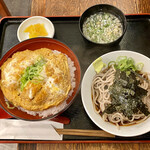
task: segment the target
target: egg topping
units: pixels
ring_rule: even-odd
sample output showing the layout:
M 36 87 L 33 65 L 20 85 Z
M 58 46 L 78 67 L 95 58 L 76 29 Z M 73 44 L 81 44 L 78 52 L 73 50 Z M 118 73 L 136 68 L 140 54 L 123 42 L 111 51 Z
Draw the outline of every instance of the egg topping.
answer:
M 39 49 L 34 51 L 28 50 L 16 53 L 3 64 L 1 68 L 1 78 L 0 85 L 4 95 L 8 101 L 12 103 L 15 107 L 21 107 L 27 110 L 35 111 L 39 111 L 47 109 L 53 106 L 57 106 L 65 100 L 67 99 L 69 91 L 71 90 L 71 80 L 67 57 L 64 53 L 56 53 L 49 49 L 45 48 Z

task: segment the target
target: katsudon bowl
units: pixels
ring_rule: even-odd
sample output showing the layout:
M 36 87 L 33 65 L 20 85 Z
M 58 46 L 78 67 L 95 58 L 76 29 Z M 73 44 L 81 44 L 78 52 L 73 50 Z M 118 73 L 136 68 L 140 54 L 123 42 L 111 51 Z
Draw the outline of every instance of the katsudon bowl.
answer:
M 35 121 L 49 119 L 53 118 L 59 115 L 67 109 L 72 103 L 78 91 L 80 84 L 81 74 L 80 65 L 78 60 L 76 56 L 70 48 L 63 43 L 55 39 L 47 38 L 42 38 L 44 37 L 40 38 L 35 38 L 27 40 L 24 41 L 16 45 L 9 50 L 3 57 L 0 61 L 1 72 L 0 73 L 1 80 L 0 99 L 0 104 L 1 106 L 7 113 L 16 118 L 25 120 L 30 121 Z M 38 53 L 36 52 L 43 53 L 41 52 L 45 50 L 47 51 L 46 55 L 50 55 L 51 57 L 51 54 L 57 56 L 56 59 L 60 54 L 60 58 L 65 58 L 61 60 L 66 60 L 67 65 L 69 69 L 68 70 L 69 71 L 68 75 L 70 86 L 68 90 L 67 96 L 61 101 L 55 105 L 50 105 L 44 109 L 39 109 L 41 110 L 33 109 L 36 107 L 32 107 L 32 103 L 36 105 L 34 100 L 33 97 L 31 99 L 31 91 L 27 93 L 28 92 L 24 93 L 22 92 L 28 88 L 24 87 L 22 89 L 22 80 L 26 79 L 27 78 L 23 78 L 25 74 L 29 70 L 33 67 L 36 67 L 39 62 L 32 64 L 32 65 L 26 61 L 26 59 L 32 58 L 34 62 L 34 53 Z M 6 77 L 5 75 L 9 75 L 9 71 L 13 71 L 11 73 L 12 77 L 13 77 L 13 72 L 15 75 L 16 71 L 11 67 L 16 66 L 20 66 L 20 64 L 24 64 L 25 63 L 26 65 L 26 69 L 24 69 L 22 74 L 20 74 L 17 85 L 19 84 L 20 91 L 21 92 L 17 95 L 15 100 L 19 99 L 22 103 L 23 101 L 24 107 L 21 102 L 19 107 L 18 102 L 20 101 L 15 101 L 11 98 L 15 95 L 10 95 L 16 93 L 9 90 L 8 91 L 7 87 L 13 78 L 9 79 L 9 76 Z M 59 82 L 56 83 L 58 83 L 57 87 L 54 87 L 55 83 L 51 84 L 52 80 L 51 76 L 47 79 L 49 80 L 44 79 L 44 77 L 40 76 L 40 84 L 49 85 L 48 87 L 53 87 L 55 88 L 49 90 L 51 95 L 52 92 L 54 96 L 54 99 L 52 98 L 51 99 L 52 103 L 55 100 L 55 92 L 53 91 L 58 91 L 59 87 Z M 19 54 L 24 54 L 27 53 L 26 56 L 27 54 L 25 61 L 23 62 L 19 62 L 18 65 L 16 61 L 12 62 L 14 57 L 22 59 L 25 59 Z M 43 103 L 50 98 L 48 97 L 42 101 L 42 99 L 46 94 L 41 92 L 40 96 L 37 96 L 37 102 L 41 101 L 43 105 Z M 39 83 L 35 82 L 37 83 L 32 82 L 33 86 L 38 86 Z M 25 109 L 28 108 L 27 104 L 29 104 L 29 106 L 31 101 L 31 109 Z M 65 86 L 65 80 L 65 76 L 62 81 Z M 65 71 L 61 73 L 65 75 L 67 71 Z M 19 97 L 21 94 L 24 98 L 25 99 Z M 4 82 L 6 87 L 5 89 L 4 87 Z M 59 97 L 58 92 L 57 93 L 57 97 Z M 49 102 L 45 104 L 49 104 L 51 102 Z M 9 65 L 10 69 L 7 67 Z M 31 77 L 30 79 L 32 81 L 33 81 Z M 8 83 L 4 81 L 8 81 L 9 83 Z M 47 84 L 47 80 L 48 82 L 50 84 Z M 27 94 L 29 98 L 26 97 Z M 27 85 L 26 86 L 28 85 L 30 81 L 29 81 Z M 37 104 L 40 106 L 40 103 Z M 47 57 L 49 56 L 45 56 L 45 58 Z M 41 58 L 39 58 L 40 60 L 41 62 Z M 28 101 L 28 103 L 25 102 Z M 42 63 L 43 65 L 43 60 Z M 57 60 L 56 63 L 57 65 Z M 8 70 L 5 69 L 7 68 Z M 13 86 L 12 89 L 14 88 Z

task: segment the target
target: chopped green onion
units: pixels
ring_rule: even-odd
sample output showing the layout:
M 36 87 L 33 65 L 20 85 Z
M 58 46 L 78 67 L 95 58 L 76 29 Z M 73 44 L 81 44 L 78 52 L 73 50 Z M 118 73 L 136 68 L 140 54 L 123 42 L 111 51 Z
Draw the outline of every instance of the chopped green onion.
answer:
M 127 58 L 127 56 L 120 56 L 118 57 L 117 57 L 116 61 L 117 63 L 121 61 L 122 60 L 126 60 Z
M 136 65 L 136 69 L 139 71 L 141 71 L 143 69 L 144 65 L 143 63 L 137 63 Z
M 7 107 L 9 109 L 14 109 L 15 107 L 16 106 L 11 107 L 8 101 L 6 101 Z
M 129 71 L 130 69 L 134 71 L 136 71 L 136 69 L 134 61 L 132 58 L 128 58 L 125 56 L 119 56 L 116 61 L 116 65 L 115 66 L 116 68 L 121 70 L 122 71 Z M 128 73 L 129 75 L 129 72 Z
M 41 77 L 40 74 L 41 70 L 42 72 L 43 66 L 46 62 L 43 58 L 39 58 L 41 59 L 38 59 L 36 63 L 30 66 L 29 66 L 25 69 L 23 74 L 21 78 L 21 90 L 22 92 L 24 88 L 28 83 L 28 82 L 32 80 L 34 84 L 35 83 L 39 83 L 39 81 L 42 81 L 43 79 L 42 75 Z M 38 81 L 38 82 L 34 82 L 37 81 Z
M 108 64 L 108 66 L 115 65 L 117 63 L 114 61 L 110 61 Z
M 127 58 L 127 56 L 121 56 L 117 57 L 116 61 L 110 61 L 108 64 L 109 67 L 110 65 L 114 64 L 114 66 L 117 70 L 118 69 L 122 71 L 125 71 L 127 76 L 130 75 L 131 71 L 136 72 L 137 71 L 141 71 L 143 68 L 144 64 L 143 63 L 139 63 L 135 65 L 135 63 L 133 59 L 131 57 Z

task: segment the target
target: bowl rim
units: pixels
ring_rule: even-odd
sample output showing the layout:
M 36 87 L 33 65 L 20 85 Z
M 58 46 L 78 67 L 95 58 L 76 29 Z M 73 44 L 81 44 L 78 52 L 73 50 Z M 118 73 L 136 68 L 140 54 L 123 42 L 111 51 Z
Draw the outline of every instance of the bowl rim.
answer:
M 79 19 L 79 28 L 80 32 L 85 39 L 90 42 L 94 44 L 106 46 L 111 45 L 118 41 L 118 40 L 122 40 L 121 39 L 124 35 L 127 29 L 127 20 L 125 14 L 118 8 L 112 5 L 108 4 L 97 4 L 95 5 L 94 5 L 86 9 L 82 14 Z M 99 43 L 89 40 L 83 33 L 81 25 L 81 20 L 83 17 L 83 16 L 86 12 L 94 7 L 98 7 L 97 6 L 111 7 L 118 10 L 122 15 L 124 19 L 123 18 L 125 28 L 124 26 L 123 31 L 123 32 L 121 36 L 115 40 L 111 42 L 107 43 Z M 118 18 L 117 15 L 116 17 Z
M 65 48 L 69 49 L 69 50 L 75 57 L 77 61 L 78 65 L 79 75 L 78 73 L 79 77 L 79 83 L 76 91 L 74 95 L 70 101 L 64 108 L 59 111 L 54 115 L 49 116 L 42 118 L 43 117 L 36 119 L 27 119 L 19 117 L 14 114 L 13 114 L 5 109 L 1 104 L 0 102 L 0 107 L 6 112 L 13 117 L 19 119 L 27 121 L 39 121 L 55 118 L 57 116 L 58 116 L 68 109 L 72 104 L 74 102 L 75 98 L 79 92 L 81 87 L 81 66 L 78 58 L 76 54 L 72 51 L 70 47 L 68 47 L 65 43 L 53 38 L 45 37 L 37 37 L 35 38 L 27 39 L 21 42 L 16 44 L 9 49 L 3 56 L 0 60 L 0 67 L 2 66 L 5 61 L 7 61 L 8 58 L 11 58 L 14 53 L 19 52 L 14 50 L 13 49 L 19 45 L 20 46 L 21 44 L 30 41 L 28 42 L 32 42 L 32 40 L 38 40 L 42 39 L 43 41 L 48 40 L 52 40 L 54 42 L 58 42 L 58 44 Z M 17 109 L 22 112 L 22 110 Z M 69 55 L 68 57 L 70 58 Z M 1 71 L 0 74 L 1 76 Z M 0 89 L 2 92 L 1 88 Z M 66 101 L 68 98 L 65 100 Z M 26 113 L 28 112 L 23 112 Z M 61 53 L 63 53 L 62 51 Z M 28 115 L 30 115 L 29 113 Z M 37 113 L 36 115 L 38 115 Z
M 46 17 L 42 16 L 30 16 L 29 18 L 25 18 L 25 19 L 19 26 L 17 30 L 17 37 L 19 41 L 20 42 L 30 39 L 30 38 L 23 40 L 20 39 L 20 30 L 24 23 L 25 23 L 33 19 L 39 19 L 39 18 L 43 20 L 45 20 L 50 23 L 50 24 L 52 28 L 52 37 L 46 37 L 49 38 L 53 38 L 55 33 L 55 30 L 54 25 L 51 21 L 51 20 Z M 37 36 L 37 38 L 38 38 L 38 37 Z
M 125 135 L 120 134 L 122 133 L 115 133 L 115 131 L 111 130 L 111 131 L 103 126 L 100 125 L 98 121 L 94 118 L 92 117 L 93 115 L 95 116 L 99 115 L 97 116 L 101 117 L 101 119 L 102 121 L 108 124 L 110 124 L 115 127 L 117 128 L 118 127 L 113 124 L 108 122 L 105 122 L 100 115 L 96 114 L 96 113 L 93 108 L 93 104 L 92 105 L 92 109 L 93 109 L 92 112 L 89 111 L 87 107 L 86 101 L 89 101 L 86 99 L 85 101 L 84 99 L 86 98 L 82 98 L 85 97 L 83 93 L 84 89 L 85 79 L 88 77 L 86 77 L 88 72 L 92 70 L 94 70 L 94 67 L 93 69 L 92 65 L 94 61 L 95 60 L 93 60 L 86 70 L 83 76 L 83 78 L 81 84 L 81 95 L 82 103 L 86 112 L 88 116 L 92 121 L 93 123 L 103 130 L 109 133 L 113 134 L 117 136 L 126 137 L 130 137 L 139 136 L 144 134 L 150 131 L 150 127 L 149 129 L 147 128 L 146 128 L 143 133 L 142 131 L 137 133 L 135 131 L 135 134 L 128 134 L 128 133 Z M 145 55 L 138 52 L 136 52 L 129 50 L 115 50 L 117 51 L 112 51 L 104 54 L 96 58 L 103 57 L 105 57 L 105 59 L 107 59 L 106 56 L 109 55 L 113 56 L 112 55 L 112 54 L 115 55 L 116 53 L 120 53 L 121 56 L 121 53 L 132 53 L 132 55 L 141 56 L 143 57 L 143 61 L 145 57 L 150 63 L 150 58 L 146 56 Z M 138 125 L 144 122 L 149 119 L 150 119 L 150 117 L 148 118 L 142 122 L 132 125 L 130 126 Z M 129 126 L 123 126 L 124 128 Z M 92 100 L 91 97 L 89 99 Z M 88 81 L 90 81 L 89 78 Z M 94 77 L 93 75 L 92 78 Z M 130 57 L 129 55 L 128 57 Z

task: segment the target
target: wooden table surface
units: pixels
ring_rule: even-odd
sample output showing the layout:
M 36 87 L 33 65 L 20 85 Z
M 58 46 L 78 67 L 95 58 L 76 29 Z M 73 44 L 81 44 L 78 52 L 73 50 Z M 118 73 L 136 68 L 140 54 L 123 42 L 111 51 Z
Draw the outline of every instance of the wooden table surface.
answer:
M 64 15 L 62 16 L 69 15 L 80 15 L 82 14 L 84 10 L 93 5 L 103 3 L 111 4 L 118 7 L 120 9 L 126 14 L 148 13 L 150 13 L 150 0 L 32 0 L 31 11 L 31 16 L 36 15 L 51 16 L 55 16 Z M 139 143 L 133 144 L 102 144 L 98 143 L 94 144 L 88 144 L 80 143 L 78 144 L 19 144 L 18 146 L 18 150 L 58 150 L 56 149 L 63 150 L 99 150 L 103 149 L 104 150 L 114 150 L 118 149 L 125 150 L 127 149 L 132 150 L 146 150 L 150 149 L 150 144 L 137 144 Z

